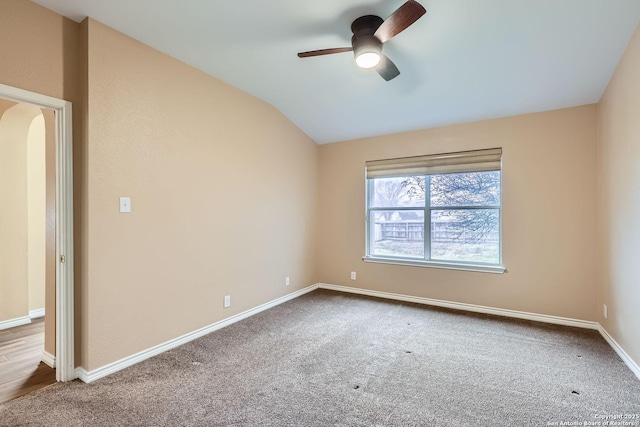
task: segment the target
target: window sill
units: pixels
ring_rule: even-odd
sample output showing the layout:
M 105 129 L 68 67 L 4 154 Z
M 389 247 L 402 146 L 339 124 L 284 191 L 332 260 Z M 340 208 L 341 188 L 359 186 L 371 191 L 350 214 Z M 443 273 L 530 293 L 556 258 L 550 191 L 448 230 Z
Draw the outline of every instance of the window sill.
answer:
M 365 256 L 361 260 L 371 263 L 376 263 L 411 266 L 420 267 L 435 268 L 468 271 L 501 274 L 505 273 L 506 269 L 503 265 L 498 265 L 472 264 L 466 263 L 453 263 L 438 261 L 413 260 L 393 258 L 375 257 L 369 257 Z

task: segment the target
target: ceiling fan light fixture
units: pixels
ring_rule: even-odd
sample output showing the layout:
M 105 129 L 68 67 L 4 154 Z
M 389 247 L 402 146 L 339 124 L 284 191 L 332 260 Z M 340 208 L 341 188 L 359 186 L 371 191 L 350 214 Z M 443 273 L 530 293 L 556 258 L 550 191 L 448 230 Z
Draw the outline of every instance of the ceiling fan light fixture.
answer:
M 366 69 L 374 68 L 379 64 L 381 57 L 379 53 L 371 51 L 369 52 L 363 52 L 358 55 L 355 60 L 357 65 L 361 68 Z
M 366 34 L 361 36 L 354 36 L 352 42 L 356 64 L 361 68 L 366 69 L 370 69 L 375 67 L 381 62 L 382 48 L 382 43 L 375 37 L 371 34 Z
M 384 43 L 388 41 L 412 25 L 422 16 L 426 13 L 426 9 L 415 0 L 408 0 L 397 9 L 385 20 L 376 15 L 364 15 L 357 18 L 351 23 L 351 30 L 353 34 L 351 41 L 351 47 L 345 47 L 299 52 L 297 57 L 304 58 L 353 51 L 357 66 L 364 69 L 374 69 L 386 81 L 390 81 L 400 75 L 400 71 L 390 59 L 382 53 Z

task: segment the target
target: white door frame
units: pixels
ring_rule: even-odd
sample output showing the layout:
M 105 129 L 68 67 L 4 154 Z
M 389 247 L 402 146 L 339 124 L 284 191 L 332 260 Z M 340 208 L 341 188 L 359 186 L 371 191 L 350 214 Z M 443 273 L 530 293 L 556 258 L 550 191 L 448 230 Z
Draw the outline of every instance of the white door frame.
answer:
M 72 129 L 72 104 L 67 101 L 0 84 L 0 97 L 11 101 L 24 102 L 48 109 L 54 110 L 56 127 L 56 212 L 55 228 L 56 264 L 56 350 L 55 361 L 57 381 L 69 381 L 75 379 L 74 346 L 74 262 L 73 217 L 73 164 Z

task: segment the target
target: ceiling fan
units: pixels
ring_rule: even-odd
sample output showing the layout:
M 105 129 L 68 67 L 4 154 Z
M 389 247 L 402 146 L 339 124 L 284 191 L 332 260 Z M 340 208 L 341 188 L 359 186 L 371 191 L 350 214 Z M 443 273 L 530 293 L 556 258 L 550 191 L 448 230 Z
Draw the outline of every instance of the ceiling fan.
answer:
M 297 53 L 299 58 L 303 58 L 354 51 L 356 64 L 360 67 L 366 69 L 374 68 L 382 78 L 388 81 L 398 76 L 400 72 L 394 63 L 382 53 L 383 44 L 410 26 L 426 13 L 426 9 L 415 0 L 409 0 L 389 16 L 386 20 L 374 15 L 365 15 L 354 20 L 351 26 L 352 35 L 352 47 L 331 48 Z

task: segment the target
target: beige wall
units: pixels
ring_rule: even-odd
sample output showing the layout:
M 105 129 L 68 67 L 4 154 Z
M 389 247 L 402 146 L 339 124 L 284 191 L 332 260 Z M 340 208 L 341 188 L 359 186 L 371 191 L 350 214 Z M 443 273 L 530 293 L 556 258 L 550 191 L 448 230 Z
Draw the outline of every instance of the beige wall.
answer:
M 27 245 L 28 281 L 29 311 L 44 309 L 45 305 L 46 256 L 46 195 L 45 122 L 43 116 L 40 111 L 30 124 L 26 143 L 27 157 L 26 171 L 27 187 L 27 217 L 28 241 Z
M 598 110 L 599 127 L 598 154 L 598 181 L 599 271 L 598 319 L 609 333 L 636 362 L 640 364 L 640 238 L 640 82 L 640 29 L 637 29 L 602 98 Z M 602 303 L 608 305 L 608 319 L 603 316 Z
M 81 132 L 82 110 L 79 81 L 80 73 L 80 26 L 76 23 L 29 1 L 19 0 L 1 0 L 0 5 L 0 26 L 3 35 L 0 39 L 0 58 L 8 59 L 0 61 L 0 83 L 67 100 L 73 102 L 74 126 L 74 156 L 77 160 L 82 154 L 83 141 Z M 47 278 L 49 285 L 55 277 L 55 259 L 52 245 L 54 197 L 51 187 L 47 189 L 47 229 L 48 237 Z M 48 288 L 46 307 L 47 316 L 45 323 L 46 332 L 45 349 L 55 355 L 55 293 Z M 84 235 L 81 221 L 77 221 L 73 224 L 75 228 L 76 270 L 76 292 L 81 295 L 82 287 L 79 273 L 82 269 L 82 246 Z M 79 192 L 84 178 L 82 168 L 76 167 L 74 173 L 74 196 L 76 217 L 80 218 L 84 201 Z M 48 157 L 50 166 L 54 157 L 53 130 L 49 123 L 53 123 L 53 113 L 44 111 L 48 138 Z M 80 323 L 82 313 L 79 306 L 76 309 L 76 323 Z M 56 169 L 50 167 L 47 178 L 49 183 Z
M 326 283 L 365 288 L 380 291 L 595 321 L 596 290 L 595 281 L 595 219 L 596 105 L 575 108 L 325 145 L 320 148 L 321 173 L 320 190 L 319 280 Z M 503 261 L 508 273 L 496 274 L 366 263 L 361 260 L 365 250 L 365 201 L 364 162 L 371 160 L 494 147 L 503 147 Z M 357 282 L 349 279 L 350 271 L 357 271 Z
M 28 127 L 34 116 L 29 114 L 29 110 L 19 105 L 4 102 L 4 107 L 10 107 L 3 111 L 0 120 L 0 198 L 4 207 L 0 212 L 0 290 L 2 297 L 0 301 L 0 321 L 28 316 L 28 289 L 27 250 L 27 205 L 26 164 Z M 11 210 L 5 207 L 12 206 Z
M 86 279 L 82 303 L 83 319 L 80 335 L 82 344 L 81 365 L 89 371 L 315 283 L 315 231 L 318 147 L 273 107 L 92 20 L 83 23 L 87 38 L 88 102 L 86 169 L 88 251 L 83 266 Z M 132 214 L 120 214 L 118 210 L 119 196 L 132 197 Z M 231 295 L 232 307 L 222 309 L 223 295 Z M 283 286 L 286 275 L 291 276 L 291 286 Z
M 0 5 L 0 26 L 3 35 L 0 39 L 0 80 L 2 84 L 16 87 L 74 102 L 78 99 L 78 57 L 79 25 L 74 22 L 29 1 L 19 0 L 1 0 Z

